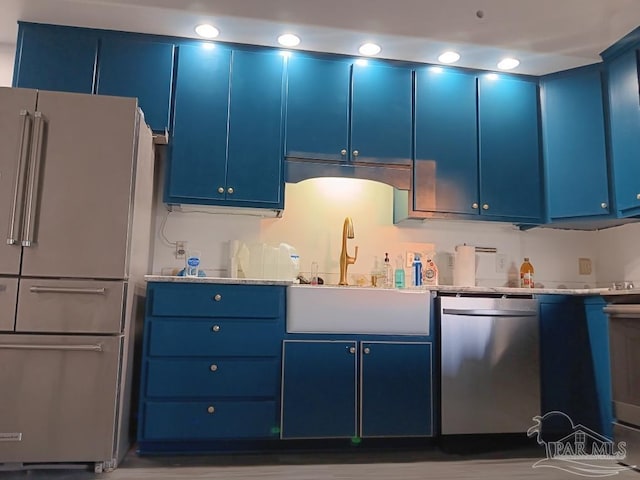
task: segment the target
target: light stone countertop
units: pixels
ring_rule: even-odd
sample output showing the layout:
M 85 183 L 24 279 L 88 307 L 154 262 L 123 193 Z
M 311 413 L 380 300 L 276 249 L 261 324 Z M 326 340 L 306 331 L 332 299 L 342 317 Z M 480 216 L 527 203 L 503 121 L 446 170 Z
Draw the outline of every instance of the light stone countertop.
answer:
M 640 293 L 640 289 L 611 291 L 607 288 L 592 288 L 588 289 L 580 288 L 535 288 L 531 289 L 525 288 L 501 287 L 486 287 L 476 286 L 472 287 L 446 285 L 426 286 L 422 289 L 446 293 L 499 294 L 513 295 L 542 294 L 581 295 L 586 296 L 590 295 L 611 294 L 636 294 Z M 280 280 L 236 278 L 212 277 L 195 277 L 152 275 L 146 275 L 144 279 L 148 282 L 202 283 L 244 285 L 281 285 L 283 286 L 294 285 L 292 281 Z

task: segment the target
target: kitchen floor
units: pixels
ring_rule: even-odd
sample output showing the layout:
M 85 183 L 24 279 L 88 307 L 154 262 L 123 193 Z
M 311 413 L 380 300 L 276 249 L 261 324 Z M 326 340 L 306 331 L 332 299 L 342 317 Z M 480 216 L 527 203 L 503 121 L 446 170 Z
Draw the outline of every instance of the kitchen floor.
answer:
M 582 476 L 603 476 L 579 474 L 548 467 L 533 467 L 536 462 L 544 459 L 544 448 L 523 447 L 507 451 L 467 455 L 445 453 L 436 449 L 394 451 L 309 453 L 234 454 L 197 456 L 187 456 L 139 457 L 133 448 L 117 470 L 109 473 L 95 474 L 91 471 L 76 469 L 37 469 L 26 471 L 0 472 L 0 480 L 83 480 L 100 478 L 106 480 L 257 480 L 354 480 L 358 479 L 375 480 L 478 479 L 520 479 L 537 480 L 576 479 Z M 640 479 L 640 471 L 623 470 L 616 478 Z M 612 468 L 620 467 L 612 462 L 605 465 Z

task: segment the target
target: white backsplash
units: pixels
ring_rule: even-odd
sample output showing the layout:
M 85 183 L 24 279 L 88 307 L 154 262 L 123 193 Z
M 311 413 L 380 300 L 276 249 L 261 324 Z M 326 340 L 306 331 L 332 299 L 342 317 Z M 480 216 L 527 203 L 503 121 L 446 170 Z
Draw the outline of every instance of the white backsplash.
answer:
M 349 273 L 369 276 L 376 256 L 381 263 L 387 251 L 395 267 L 395 258 L 408 250 L 429 249 L 429 244 L 434 244 L 440 275 L 440 284 L 452 284 L 452 256 L 456 245 L 464 243 L 477 246 L 497 248 L 497 253 L 506 257 L 506 271 L 497 273 L 495 253 L 477 253 L 477 284 L 481 286 L 504 286 L 516 281 L 520 264 L 527 255 L 535 268 L 535 282 L 548 287 L 565 286 L 569 288 L 594 287 L 597 283 L 599 264 L 596 260 L 601 232 L 567 231 L 543 228 L 521 231 L 511 224 L 469 221 L 431 220 L 398 226 L 393 225 L 393 188 L 387 185 L 369 181 L 349 179 L 313 179 L 295 184 L 286 184 L 283 218 L 261 218 L 241 215 L 169 212 L 159 200 L 157 231 L 164 225 L 164 234 L 169 241 L 186 240 L 190 247 L 201 251 L 203 267 L 210 276 L 227 276 L 228 241 L 236 239 L 246 242 L 263 242 L 276 245 L 282 242 L 293 245 L 299 253 L 301 273 L 308 275 L 312 261 L 318 261 L 320 276 L 330 283 L 337 283 L 343 221 L 347 215 L 353 219 L 355 238 L 348 241 L 348 253 L 353 256 L 355 247 L 359 246 L 358 258 L 355 264 L 349 266 Z M 166 244 L 158 234 L 153 266 L 155 274 L 167 273 L 184 265 L 174 258 L 174 247 Z M 593 259 L 593 269 L 590 275 L 578 275 L 578 261 L 581 257 Z
M 0 43 L 0 86 L 4 86 L 9 87 L 12 83 L 13 70 L 16 45 Z

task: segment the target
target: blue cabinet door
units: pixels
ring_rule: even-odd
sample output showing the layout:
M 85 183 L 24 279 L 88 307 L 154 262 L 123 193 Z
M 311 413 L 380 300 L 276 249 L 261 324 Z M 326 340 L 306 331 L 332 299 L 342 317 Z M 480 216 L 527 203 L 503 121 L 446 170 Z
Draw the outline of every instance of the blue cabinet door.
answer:
M 432 436 L 432 373 L 431 368 L 432 362 L 431 343 L 403 343 L 361 342 L 361 437 L 414 436 Z
M 413 192 L 414 210 L 421 211 L 478 214 L 478 164 L 477 141 L 476 88 L 476 77 L 473 75 L 428 67 L 416 71 L 415 120 L 415 157 L 413 173 Z
M 542 194 L 543 190 L 539 149 L 538 118 L 538 89 L 536 83 L 504 76 L 482 75 L 478 79 L 479 150 L 481 214 L 524 222 L 539 223 L 542 218 Z
M 542 115 L 544 158 L 546 169 L 547 202 L 547 212 L 550 220 L 566 218 L 605 215 L 609 213 L 609 196 L 602 83 L 600 69 L 579 69 L 570 74 L 545 78 L 541 82 Z
M 139 104 L 145 115 L 145 121 L 154 131 L 163 131 L 169 128 L 169 118 L 171 91 L 173 72 L 174 48 L 173 44 L 148 41 L 117 36 L 103 36 L 101 40 L 96 93 L 106 95 L 112 95 L 138 98 Z
M 640 155 L 640 103 L 638 77 L 638 60 L 636 51 L 631 51 L 611 61 L 608 65 L 609 98 L 612 161 L 616 204 L 619 216 L 624 217 L 638 214 L 640 207 L 640 163 L 638 159 Z
M 351 135 L 351 161 L 362 162 L 411 165 L 412 156 L 412 118 L 413 88 L 412 71 L 406 68 L 378 65 L 370 62 L 366 65 L 353 64 Z
M 601 396 L 606 388 L 598 386 L 594 365 L 594 358 L 599 358 L 605 353 L 602 348 L 607 339 L 602 337 L 602 322 L 593 316 L 594 312 L 590 309 L 591 318 L 587 321 L 583 300 L 578 297 L 551 295 L 542 295 L 540 300 L 541 344 L 541 384 L 542 414 L 557 410 L 569 416 L 575 425 L 581 424 L 601 434 L 609 434 L 611 426 L 603 423 L 602 410 L 610 406 L 610 397 Z M 568 433 L 566 424 L 562 423 L 548 426 L 559 433 Z M 601 370 L 597 378 L 604 377 Z
M 264 52 L 234 51 L 232 55 L 231 87 L 226 188 L 227 188 L 227 200 L 240 205 L 281 207 L 283 203 L 284 180 L 283 175 L 283 73 L 284 57 L 277 52 Z
M 349 101 L 351 66 L 349 62 L 308 57 L 295 53 L 288 59 L 287 72 L 287 94 L 286 149 L 285 156 L 306 159 L 333 160 L 346 160 L 349 146 L 348 130 L 349 120 Z
M 231 59 L 231 51 L 218 46 L 214 48 L 204 44 L 179 46 L 175 87 L 175 95 L 173 131 L 170 143 L 170 165 L 167 176 L 167 186 L 164 200 L 168 203 L 211 203 L 211 200 L 224 200 L 226 188 L 226 166 L 228 122 L 229 86 Z
M 357 431 L 356 418 L 356 371 L 357 365 L 356 342 L 334 341 L 284 341 L 283 354 L 282 419 L 282 438 L 325 438 L 354 437 Z
M 20 24 L 13 82 L 14 87 L 31 88 L 79 93 L 94 93 L 94 80 L 98 49 L 98 37 L 94 32 L 75 28 L 28 24 Z

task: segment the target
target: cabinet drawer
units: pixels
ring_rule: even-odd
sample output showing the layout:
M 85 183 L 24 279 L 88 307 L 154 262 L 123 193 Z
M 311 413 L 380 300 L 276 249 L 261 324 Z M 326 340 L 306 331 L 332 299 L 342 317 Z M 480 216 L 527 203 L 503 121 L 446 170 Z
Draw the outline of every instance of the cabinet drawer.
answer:
M 283 334 L 284 327 L 281 322 L 273 320 L 254 320 L 250 319 L 236 320 L 157 320 L 153 319 L 146 326 L 150 328 L 148 350 L 151 356 L 246 356 L 250 357 L 259 356 L 278 356 L 280 352 L 280 340 Z
M 150 286 L 151 316 L 211 317 L 232 317 L 273 318 L 284 315 L 284 297 L 285 287 L 250 285 L 163 283 Z
M 147 395 L 158 397 L 206 397 L 229 396 L 276 397 L 279 393 L 279 376 L 280 364 L 279 359 L 275 358 L 240 360 L 221 360 L 217 358 L 192 360 L 188 359 L 155 359 L 149 360 L 147 370 Z
M 240 402 L 232 401 L 204 401 L 202 402 L 146 402 L 143 435 L 143 440 L 186 440 L 259 438 L 278 437 L 277 405 L 275 401 L 244 401 Z

